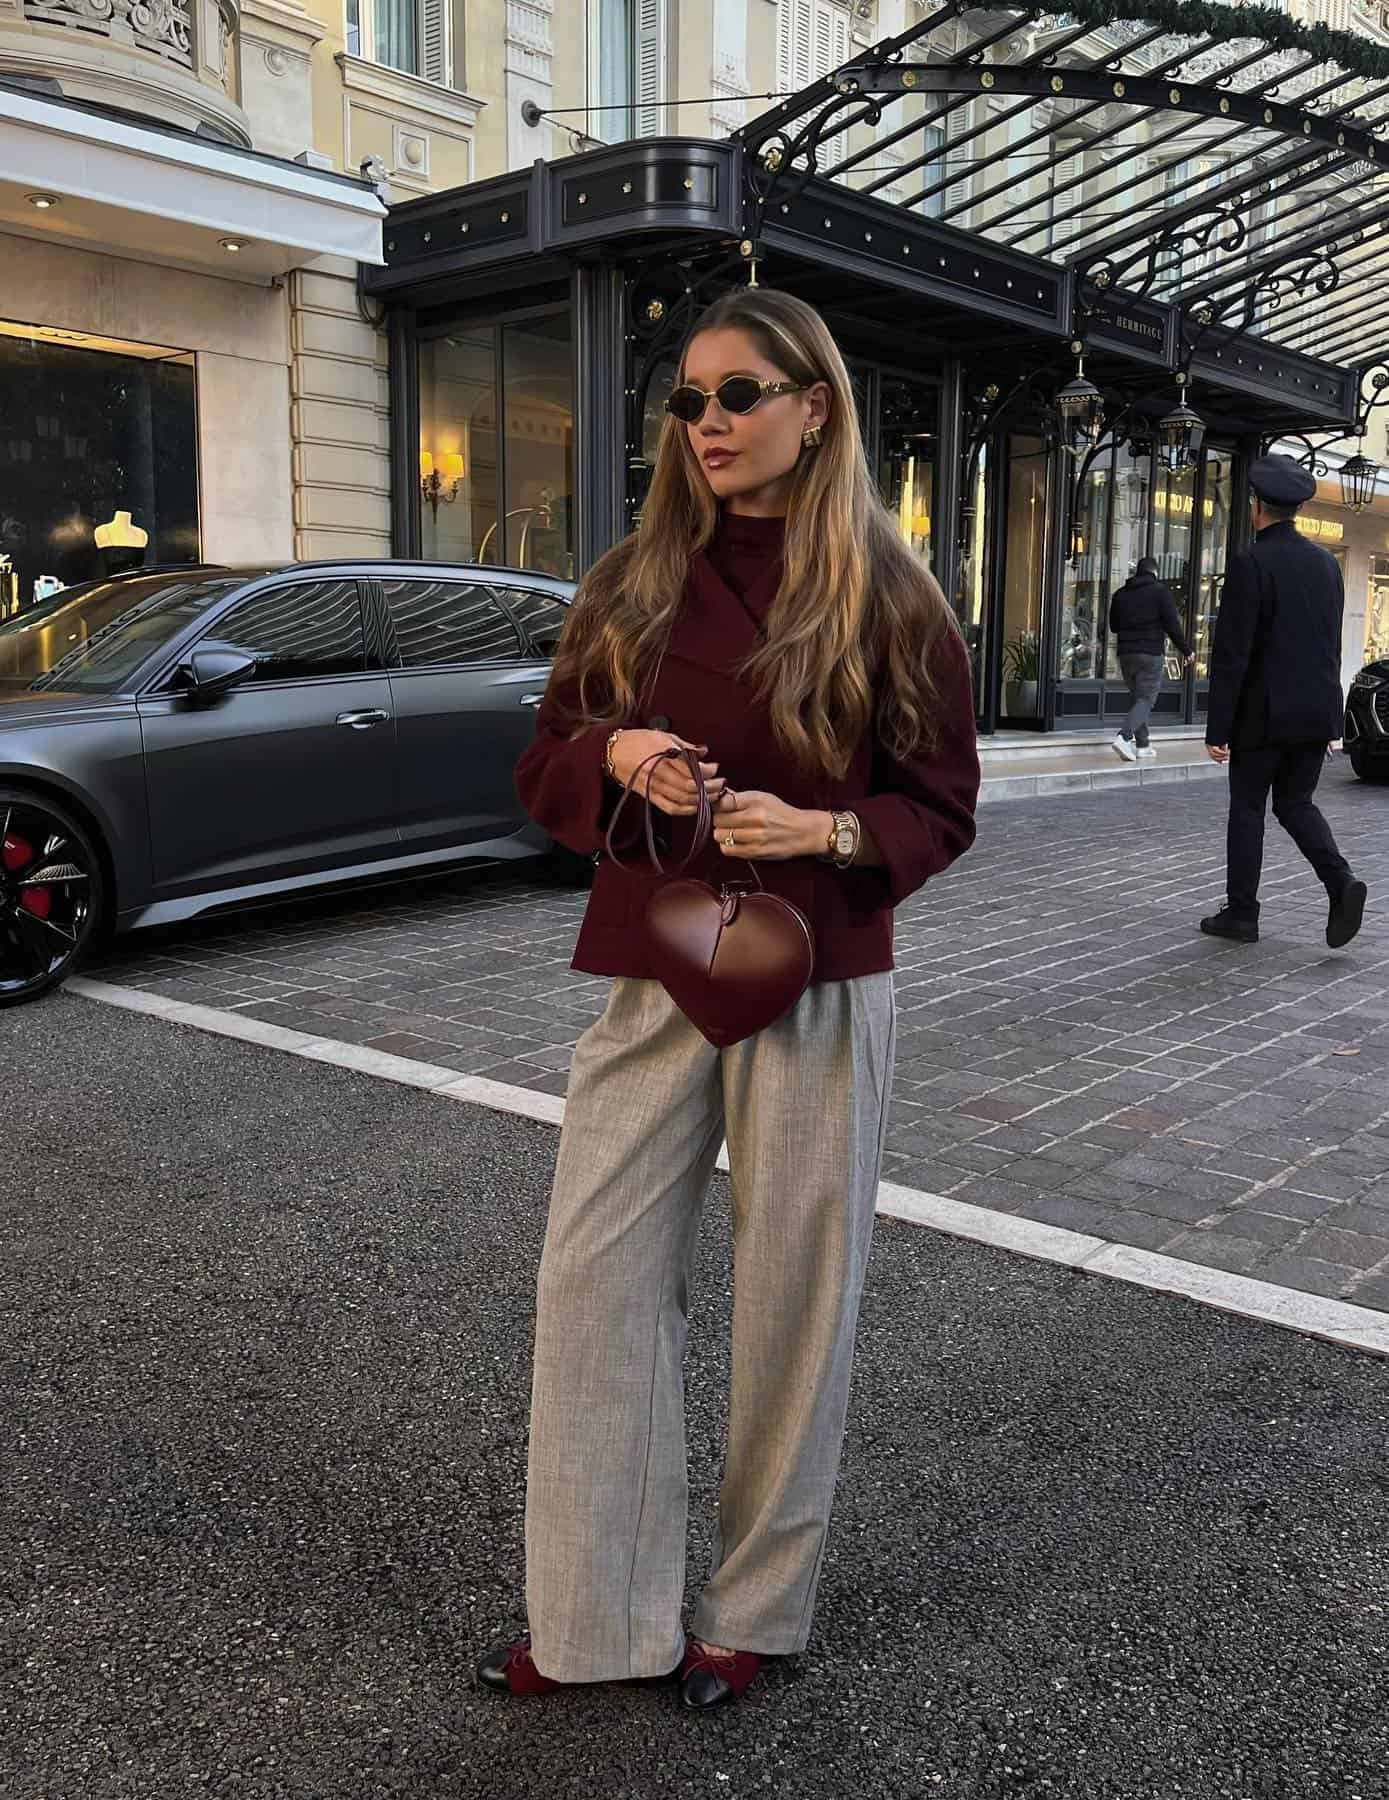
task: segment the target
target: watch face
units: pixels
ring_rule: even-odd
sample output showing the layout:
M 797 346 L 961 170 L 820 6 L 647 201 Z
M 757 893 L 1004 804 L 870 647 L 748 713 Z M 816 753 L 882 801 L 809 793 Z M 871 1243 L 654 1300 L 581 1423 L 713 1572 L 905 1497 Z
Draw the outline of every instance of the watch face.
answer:
M 839 856 L 848 856 L 854 847 L 855 835 L 851 827 L 844 826 L 840 828 L 836 835 L 836 851 Z

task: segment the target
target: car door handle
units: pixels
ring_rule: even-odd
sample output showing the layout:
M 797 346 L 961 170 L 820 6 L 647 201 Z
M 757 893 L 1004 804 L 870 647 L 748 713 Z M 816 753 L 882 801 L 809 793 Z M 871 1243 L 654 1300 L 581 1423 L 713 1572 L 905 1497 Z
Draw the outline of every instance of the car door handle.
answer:
M 537 708 L 541 705 L 544 699 L 544 693 L 531 693 L 520 696 L 519 704 L 526 707 Z
M 380 723 L 388 722 L 390 716 L 387 711 L 380 709 L 345 712 L 337 715 L 336 723 L 341 726 L 347 726 L 355 730 L 367 730 Z

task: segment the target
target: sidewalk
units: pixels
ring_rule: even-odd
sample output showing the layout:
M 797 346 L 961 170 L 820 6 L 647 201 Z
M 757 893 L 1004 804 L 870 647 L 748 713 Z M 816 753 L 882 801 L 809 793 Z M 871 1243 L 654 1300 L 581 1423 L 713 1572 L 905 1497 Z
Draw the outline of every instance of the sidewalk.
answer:
M 25 1128 L 0 1174 L 0 1311 L 6 1319 L 0 1792 L 9 1800 L 389 1800 L 781 1800 L 1383 1800 L 1388 1762 L 1384 1421 L 1389 1412 L 1389 1363 L 1111 1282 L 1093 1281 L 886 1219 L 875 1230 L 841 1478 L 809 1653 L 773 1667 L 739 1708 L 706 1719 L 680 1715 L 667 1688 L 507 1703 L 472 1686 L 474 1658 L 521 1625 L 524 1468 L 534 1281 L 557 1138 L 544 1127 L 63 995 L 5 1018 L 0 1083 Z M 727 1187 L 715 1183 L 694 1278 L 688 1380 L 692 1596 L 707 1570 L 724 1432 L 730 1277 Z
M 1222 778 L 1222 772 L 1207 756 L 1201 727 L 1154 727 L 1151 742 L 1158 753 L 1155 759 L 1129 765 L 1112 750 L 1114 731 L 1048 733 L 1002 732 L 979 740 L 982 772 L 981 803 L 1093 792 L 1120 792 L 1132 786 L 1152 786 Z
M 1223 786 L 1211 782 L 988 807 L 975 851 L 898 914 L 899 1061 L 885 1175 L 907 1187 L 1312 1293 L 1389 1311 L 1389 794 L 1330 766 L 1323 801 L 1344 846 L 1372 887 L 1372 908 L 1363 934 L 1345 954 L 1325 950 L 1322 895 L 1285 836 L 1270 824 L 1262 944 L 1232 948 L 1198 936 L 1196 919 L 1219 902 L 1223 880 Z M 602 1006 L 607 983 L 571 974 L 567 967 L 585 896 L 501 876 L 456 878 L 185 930 L 156 942 L 132 940 L 92 974 L 101 980 L 233 1012 L 556 1096 L 563 1094 L 573 1042 Z

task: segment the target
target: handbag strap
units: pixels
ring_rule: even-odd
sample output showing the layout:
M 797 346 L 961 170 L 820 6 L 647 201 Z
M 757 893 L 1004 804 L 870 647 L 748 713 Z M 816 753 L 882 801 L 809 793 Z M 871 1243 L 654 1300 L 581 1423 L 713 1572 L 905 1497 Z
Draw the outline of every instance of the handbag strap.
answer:
M 706 847 L 712 834 L 712 809 L 695 752 L 675 747 L 653 753 L 634 769 L 614 810 L 606 836 L 606 849 L 611 862 L 629 873 L 647 873 L 658 876 L 682 873 Z M 651 787 L 657 765 L 663 760 L 685 760 L 696 788 L 698 803 L 694 829 L 689 849 L 679 864 L 669 871 L 662 863 L 656 841 L 652 816 Z M 645 780 L 642 796 L 646 803 L 644 826 L 647 853 L 651 866 L 647 871 L 632 870 L 623 862 L 614 841 L 621 818 L 643 775 Z
M 672 747 L 655 753 L 634 770 L 614 811 L 606 836 L 606 848 L 609 859 L 624 872 L 655 877 L 683 873 L 707 846 L 713 836 L 713 810 L 701 775 L 697 756 L 693 751 Z M 651 799 L 651 785 L 657 763 L 668 759 L 685 761 L 696 787 L 699 799 L 690 847 L 681 862 L 669 871 L 662 865 L 654 832 Z M 646 778 L 642 797 L 645 801 L 644 829 L 650 868 L 644 871 L 633 869 L 623 862 L 615 844 L 615 836 L 621 817 L 643 774 Z M 743 857 L 753 885 L 758 892 L 765 891 L 755 864 Z M 723 884 L 726 890 L 738 884 Z

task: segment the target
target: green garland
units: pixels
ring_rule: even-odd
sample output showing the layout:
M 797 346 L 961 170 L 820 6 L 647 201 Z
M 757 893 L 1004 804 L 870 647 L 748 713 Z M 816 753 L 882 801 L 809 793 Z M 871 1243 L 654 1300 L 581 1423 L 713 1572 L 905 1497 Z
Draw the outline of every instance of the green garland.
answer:
M 1303 27 L 1282 12 L 1266 6 L 1237 6 L 1165 0 L 1134 0 L 1131 6 L 1107 0 L 1071 0 L 1064 8 L 1064 15 L 1095 29 L 1118 22 L 1150 23 L 1178 36 L 1216 39 L 1223 42 L 1241 39 L 1259 40 L 1274 48 L 1300 52 L 1322 63 L 1333 63 L 1346 73 L 1375 81 L 1389 77 L 1389 49 L 1350 33 L 1333 31 L 1324 26 Z

